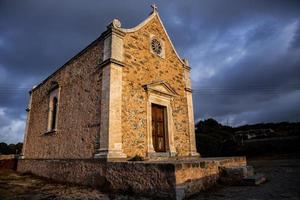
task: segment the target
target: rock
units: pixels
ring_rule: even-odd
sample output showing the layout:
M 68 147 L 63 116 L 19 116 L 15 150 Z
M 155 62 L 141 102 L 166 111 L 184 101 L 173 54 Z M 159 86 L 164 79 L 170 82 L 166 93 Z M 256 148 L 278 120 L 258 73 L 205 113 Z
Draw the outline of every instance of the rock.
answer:
M 257 174 L 244 178 L 243 177 L 242 184 L 243 185 L 252 186 L 259 185 L 265 182 L 266 182 L 267 179 L 265 175 L 263 174 L 259 174 L 261 173 Z

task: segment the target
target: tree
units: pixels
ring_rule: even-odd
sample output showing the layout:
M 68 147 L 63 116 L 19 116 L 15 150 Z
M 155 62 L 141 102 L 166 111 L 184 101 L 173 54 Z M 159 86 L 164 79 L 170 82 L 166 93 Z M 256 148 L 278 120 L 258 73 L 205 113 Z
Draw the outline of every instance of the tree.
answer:
M 0 154 L 4 154 L 5 155 L 9 154 L 8 151 L 9 153 L 9 149 L 7 144 L 2 142 L 1 144 L 0 142 Z
M 1 144 L 0 142 L 0 154 L 8 155 L 9 154 L 20 154 L 22 150 L 23 143 L 11 144 L 7 145 L 7 144 L 2 142 Z

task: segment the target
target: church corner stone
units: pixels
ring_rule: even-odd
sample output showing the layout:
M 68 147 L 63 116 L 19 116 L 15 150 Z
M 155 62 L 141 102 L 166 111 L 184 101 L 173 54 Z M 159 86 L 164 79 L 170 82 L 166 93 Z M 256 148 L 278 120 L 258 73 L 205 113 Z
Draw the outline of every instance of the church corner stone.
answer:
M 108 28 L 105 34 L 104 42 L 103 59 L 104 61 L 100 65 L 102 69 L 102 76 L 101 103 L 101 113 L 100 140 L 100 147 L 94 156 L 96 158 L 116 159 L 123 158 L 128 158 L 123 152 L 122 143 L 122 134 L 121 130 L 122 120 L 121 116 L 122 92 L 122 84 L 123 50 L 123 41 L 124 33 L 117 29 L 120 28 L 121 24 L 116 18 L 107 28 Z

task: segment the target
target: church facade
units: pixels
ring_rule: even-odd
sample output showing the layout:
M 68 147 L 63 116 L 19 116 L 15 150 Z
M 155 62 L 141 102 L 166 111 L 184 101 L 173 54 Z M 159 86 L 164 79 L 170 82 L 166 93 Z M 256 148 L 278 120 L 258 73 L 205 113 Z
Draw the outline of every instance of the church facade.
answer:
M 158 14 L 157 10 L 153 7 L 153 12 L 141 23 L 134 28 L 126 29 L 121 27 L 120 21 L 115 19 L 98 38 L 41 83 L 30 91 L 30 96 L 23 151 L 23 157 L 27 159 L 126 159 L 137 155 L 147 158 L 163 158 L 199 156 L 196 151 L 191 81 L 190 80 L 190 68 L 187 60 L 179 57 Z

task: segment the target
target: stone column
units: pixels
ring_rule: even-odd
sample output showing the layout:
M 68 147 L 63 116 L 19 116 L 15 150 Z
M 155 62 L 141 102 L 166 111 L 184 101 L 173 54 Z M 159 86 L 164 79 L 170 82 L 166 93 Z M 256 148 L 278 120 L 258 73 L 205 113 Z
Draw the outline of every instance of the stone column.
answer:
M 185 64 L 184 67 L 184 71 L 185 89 L 185 93 L 187 100 L 188 113 L 189 129 L 190 148 L 189 151 L 190 156 L 200 156 L 199 152 L 198 154 L 197 151 L 196 146 L 195 131 L 194 114 L 193 107 L 192 90 L 190 76 L 190 69 L 188 61 L 185 59 L 183 60 Z
M 27 114 L 26 124 L 25 126 L 25 130 L 23 142 L 22 153 L 21 151 L 20 157 L 21 159 L 25 159 L 25 152 L 27 140 L 29 126 L 31 110 L 32 100 L 32 91 L 33 90 L 29 91 L 29 99 L 28 106 L 26 110 Z M 31 89 L 34 89 L 35 85 L 34 87 Z
M 101 112 L 100 135 L 100 141 L 99 143 L 100 147 L 94 156 L 96 158 L 113 159 L 126 158 L 127 156 L 123 153 L 122 142 L 122 132 L 121 127 L 122 121 L 121 117 L 122 101 L 122 67 L 124 66 L 123 61 L 123 41 L 124 33 L 119 30 L 121 24 L 118 20 L 114 20 L 108 27 L 107 31 L 103 35 L 104 39 L 103 62 L 99 65 L 102 69 L 102 78 L 101 101 Z

